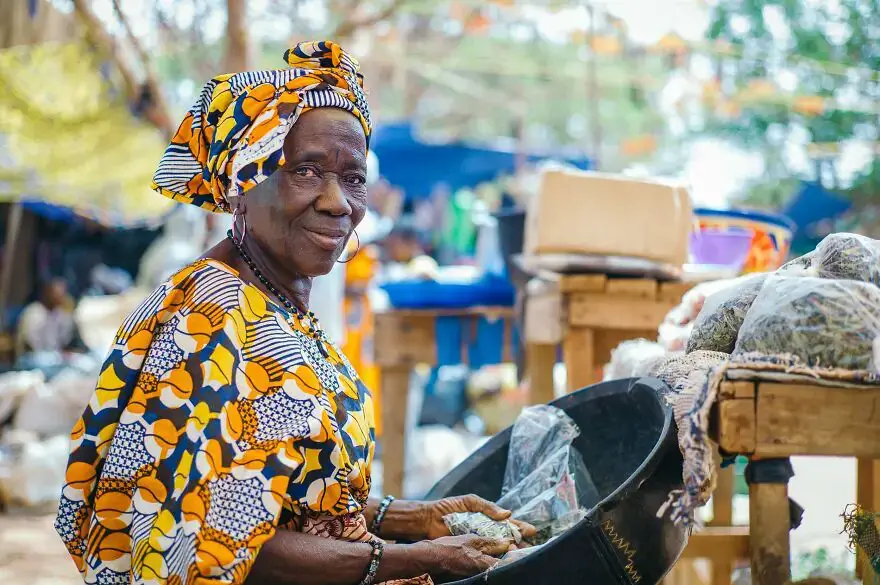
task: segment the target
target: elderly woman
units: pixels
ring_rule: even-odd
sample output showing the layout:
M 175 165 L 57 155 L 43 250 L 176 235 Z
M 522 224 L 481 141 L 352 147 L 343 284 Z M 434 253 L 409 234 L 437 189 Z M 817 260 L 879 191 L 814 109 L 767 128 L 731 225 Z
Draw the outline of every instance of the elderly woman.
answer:
M 331 42 L 303 43 L 285 53 L 289 69 L 222 75 L 208 82 L 160 161 L 153 188 L 175 200 L 234 215 L 229 237 L 157 289 L 123 323 L 100 374 L 95 394 L 72 432 L 72 447 L 56 527 L 87 583 L 299 583 L 318 584 L 425 583 L 481 573 L 513 545 L 472 536 L 450 537 L 442 516 L 455 511 L 478 511 L 503 521 L 510 513 L 470 495 L 428 503 L 368 499 L 375 438 L 372 397 L 337 347 L 326 339 L 308 306 L 311 278 L 330 272 L 365 212 L 366 161 L 371 125 L 357 62 Z M 527 537 L 534 527 L 520 525 Z

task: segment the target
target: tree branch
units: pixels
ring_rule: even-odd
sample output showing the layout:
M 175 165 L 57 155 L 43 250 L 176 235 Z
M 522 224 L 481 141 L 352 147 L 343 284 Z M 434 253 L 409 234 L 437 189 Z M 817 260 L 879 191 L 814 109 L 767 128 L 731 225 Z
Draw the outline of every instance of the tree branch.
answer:
M 336 28 L 332 34 L 332 38 L 337 39 L 346 39 L 353 35 L 358 29 L 372 26 L 386 20 L 395 14 L 401 8 L 406 4 L 407 0 L 391 0 L 383 9 L 373 15 L 364 18 L 359 20 L 345 20 Z
M 151 98 L 151 103 L 147 105 L 148 109 L 146 113 L 148 118 L 170 139 L 174 133 L 174 129 L 171 124 L 167 103 L 161 90 L 161 86 L 153 69 L 151 58 L 144 49 L 140 41 L 133 32 L 129 22 L 122 10 L 120 0 L 112 0 L 113 9 L 117 18 L 122 25 L 128 38 L 144 69 L 145 83 Z

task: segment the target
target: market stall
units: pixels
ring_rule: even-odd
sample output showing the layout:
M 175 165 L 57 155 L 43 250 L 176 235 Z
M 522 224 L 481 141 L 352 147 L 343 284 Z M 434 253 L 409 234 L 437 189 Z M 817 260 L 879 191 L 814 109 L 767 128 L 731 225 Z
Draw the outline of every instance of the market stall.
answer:
M 852 234 L 831 234 L 814 251 L 770 272 L 755 274 L 727 281 L 705 298 L 689 332 L 684 351 L 646 367 L 646 374 L 659 376 L 674 389 L 669 399 L 675 410 L 684 465 L 685 491 L 671 495 L 663 511 L 685 523 L 692 523 L 698 509 L 718 494 L 717 448 L 728 462 L 738 455 L 749 459 L 744 475 L 749 491 L 750 523 L 748 545 L 753 583 L 777 585 L 791 580 L 789 531 L 799 526 L 804 509 L 788 498 L 788 484 L 793 474 L 790 456 L 830 456 L 859 458 L 855 507 L 835 511 L 854 548 L 860 550 L 859 573 L 866 584 L 874 581 L 880 564 L 880 539 L 877 532 L 879 431 L 876 333 L 880 298 L 877 289 L 878 241 Z M 744 552 L 741 546 L 729 547 L 722 534 L 696 531 L 688 549 L 731 551 L 721 562 L 726 565 Z

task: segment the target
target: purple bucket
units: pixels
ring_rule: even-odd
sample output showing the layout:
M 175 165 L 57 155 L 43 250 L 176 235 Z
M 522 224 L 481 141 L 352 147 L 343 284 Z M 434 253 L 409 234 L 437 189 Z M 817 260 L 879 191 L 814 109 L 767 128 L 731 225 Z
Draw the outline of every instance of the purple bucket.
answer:
M 690 252 L 692 262 L 700 265 L 721 266 L 732 269 L 738 272 L 742 269 L 750 249 L 753 236 L 751 231 L 743 229 L 732 229 L 723 231 L 717 230 L 705 230 L 692 232 L 690 236 Z

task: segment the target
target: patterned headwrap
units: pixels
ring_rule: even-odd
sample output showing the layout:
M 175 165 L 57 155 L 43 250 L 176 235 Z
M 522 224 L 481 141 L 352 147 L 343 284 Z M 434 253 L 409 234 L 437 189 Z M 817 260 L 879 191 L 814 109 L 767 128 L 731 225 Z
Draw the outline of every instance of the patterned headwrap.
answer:
M 196 205 L 210 211 L 230 212 L 229 198 L 242 195 L 267 178 L 285 163 L 283 145 L 288 132 L 303 112 L 320 107 L 336 107 L 350 112 L 361 121 L 369 144 L 371 123 L 358 62 L 334 42 L 324 41 L 301 43 L 287 50 L 284 57 L 290 68 L 219 75 L 205 85 L 196 103 L 188 112 L 162 158 L 153 179 L 153 189 L 175 200 Z

